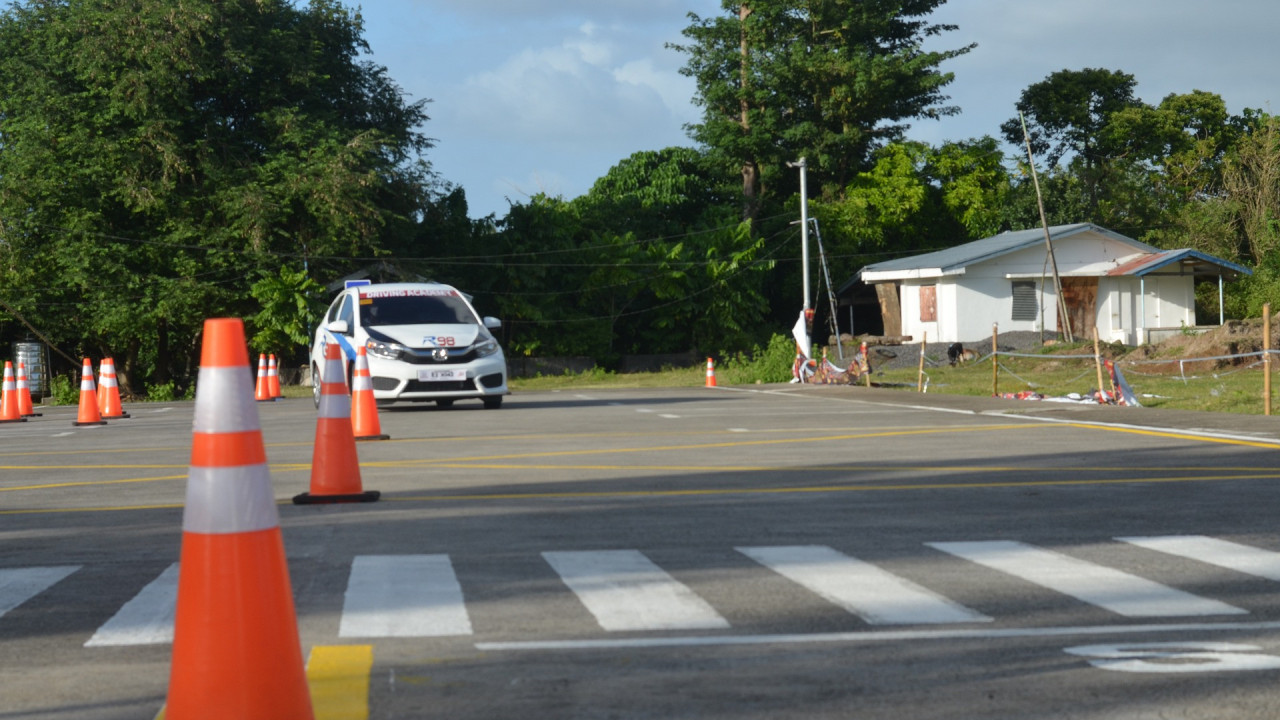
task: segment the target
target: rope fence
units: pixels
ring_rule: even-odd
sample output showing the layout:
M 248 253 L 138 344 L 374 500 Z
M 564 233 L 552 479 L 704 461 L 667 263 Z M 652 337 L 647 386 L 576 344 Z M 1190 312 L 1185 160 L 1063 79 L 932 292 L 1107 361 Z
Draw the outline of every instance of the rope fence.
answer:
M 1132 406 L 1173 404 L 1185 408 L 1257 412 L 1260 401 L 1262 414 L 1271 415 L 1271 368 L 1280 351 L 1272 348 L 1270 327 L 1271 315 L 1269 303 L 1263 307 L 1262 350 L 1181 357 L 1134 359 L 1123 357 L 1108 360 L 1103 354 L 1094 329 L 1092 353 L 1069 352 L 1061 354 L 1021 352 L 999 348 L 998 328 L 993 326 L 991 351 L 965 362 L 935 360 L 926 356 L 926 342 L 921 340 L 916 389 L 925 393 L 932 387 L 958 386 L 959 391 L 979 395 L 984 368 L 990 368 L 990 395 L 1006 398 L 1087 402 Z M 953 367 L 936 370 L 934 378 L 926 369 Z

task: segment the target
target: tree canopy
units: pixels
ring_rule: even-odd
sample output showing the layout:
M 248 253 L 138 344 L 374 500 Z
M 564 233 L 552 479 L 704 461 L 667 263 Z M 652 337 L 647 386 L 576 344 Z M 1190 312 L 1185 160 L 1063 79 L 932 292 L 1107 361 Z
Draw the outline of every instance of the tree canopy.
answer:
M 406 103 L 384 68 L 358 58 L 364 47 L 360 17 L 334 0 L 314 0 L 301 9 L 284 0 L 197 0 L 176 4 L 159 0 L 31 0 L 0 15 L 0 232 L 6 287 L 24 289 L 8 301 L 55 339 L 81 352 L 117 356 L 124 384 L 138 374 L 163 383 L 173 371 L 189 371 L 197 320 L 215 314 L 253 315 L 257 308 L 247 284 L 265 277 L 280 278 L 282 265 L 298 271 L 344 257 L 376 255 L 420 207 L 433 177 L 419 154 L 431 145 L 419 129 L 426 119 L 424 102 Z
M 779 182 L 786 163 L 805 156 L 816 182 L 825 194 L 839 195 L 856 174 L 866 169 L 875 147 L 900 137 L 907 120 L 955 114 L 958 108 L 944 104 L 947 99 L 942 90 L 954 77 L 940 70 L 940 63 L 968 52 L 974 45 L 943 52 L 926 52 L 920 46 L 924 39 L 956 28 L 927 22 L 928 15 L 946 0 L 871 0 L 860 2 L 777 0 L 723 1 L 724 15 L 704 19 L 693 14 L 684 34 L 689 43 L 673 47 L 689 57 L 682 72 L 696 81 L 695 103 L 703 109 L 703 119 L 689 127 L 690 137 L 741 170 L 746 215 L 753 218 L 771 182 L 790 189 L 795 183 Z

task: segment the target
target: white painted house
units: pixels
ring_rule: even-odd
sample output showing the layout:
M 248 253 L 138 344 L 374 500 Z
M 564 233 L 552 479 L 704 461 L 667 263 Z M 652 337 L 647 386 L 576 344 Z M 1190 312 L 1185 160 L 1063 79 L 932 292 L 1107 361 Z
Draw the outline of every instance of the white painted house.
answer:
M 1060 331 L 1063 326 L 1043 227 L 1007 233 L 934 252 L 865 266 L 854 280 L 876 286 L 887 335 L 903 335 L 935 342 L 970 342 L 990 337 L 995 323 L 1001 331 Z M 1192 249 L 1163 250 L 1085 222 L 1048 228 L 1071 329 L 1077 338 L 1090 338 L 1095 326 L 1102 340 L 1135 345 L 1149 341 L 1155 331 L 1197 326 L 1193 288 L 1197 281 L 1217 281 L 1220 325 L 1222 282 L 1251 272 L 1246 268 Z

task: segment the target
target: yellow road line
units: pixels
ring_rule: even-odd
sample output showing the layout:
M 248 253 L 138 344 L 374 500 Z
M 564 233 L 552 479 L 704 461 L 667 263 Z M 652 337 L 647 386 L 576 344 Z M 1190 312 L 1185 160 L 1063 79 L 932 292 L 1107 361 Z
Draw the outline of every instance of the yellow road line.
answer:
M 926 490 L 1024 488 L 1033 487 L 1212 482 L 1237 480 L 1280 479 L 1280 471 L 1262 474 L 1243 475 L 1081 479 L 1077 480 L 1062 479 L 1058 480 L 957 483 L 911 483 L 868 485 L 831 485 L 763 488 L 713 488 L 641 491 L 590 491 L 410 496 L 394 496 L 382 495 L 382 499 L 391 502 L 428 502 L 506 500 L 583 499 L 778 494 L 872 492 Z
M 684 450 L 700 450 L 788 444 L 803 444 L 860 439 L 867 439 L 932 434 L 946 434 L 1001 430 L 1049 429 L 1058 426 L 1017 424 L 1013 425 L 980 426 L 961 428 L 939 428 L 858 433 L 798 438 L 755 440 L 679 445 L 651 446 L 619 448 L 595 448 L 580 450 L 554 451 L 432 459 L 419 459 L 400 461 L 385 461 L 366 464 L 375 467 L 415 467 L 446 463 L 591 455 L 595 454 L 661 452 Z
M 371 645 L 353 646 L 314 646 L 305 669 L 312 702 L 312 708 L 315 720 L 367 720 L 369 716 L 369 705 L 368 701 L 370 678 L 373 661 L 373 649 Z M 162 707 L 154 720 L 164 720 L 166 708 Z
M 311 692 L 315 720 L 366 720 L 369 716 L 369 695 L 370 675 L 373 663 L 373 648 L 370 644 L 349 646 L 313 646 L 306 668 L 306 673 Z
M 1280 447 L 1275 441 L 1252 441 L 1239 438 L 1231 438 L 1217 437 L 1171 431 L 1155 430 L 1113 426 L 1103 426 L 1080 423 L 1067 423 L 1066 426 L 1084 429 L 1099 430 L 1148 436 L 1233 445 L 1271 449 L 1276 449 Z

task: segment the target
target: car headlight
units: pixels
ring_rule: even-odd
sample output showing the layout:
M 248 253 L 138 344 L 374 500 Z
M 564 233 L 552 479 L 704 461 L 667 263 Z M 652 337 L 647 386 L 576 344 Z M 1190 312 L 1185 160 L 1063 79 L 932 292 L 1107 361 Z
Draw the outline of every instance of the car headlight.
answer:
M 404 347 L 398 344 L 391 342 L 386 342 L 370 339 L 366 343 L 366 349 L 369 354 L 384 358 L 393 359 L 397 358 Z
M 478 343 L 473 347 L 477 357 L 485 357 L 498 352 L 499 348 L 498 342 L 492 338 L 488 338 Z

